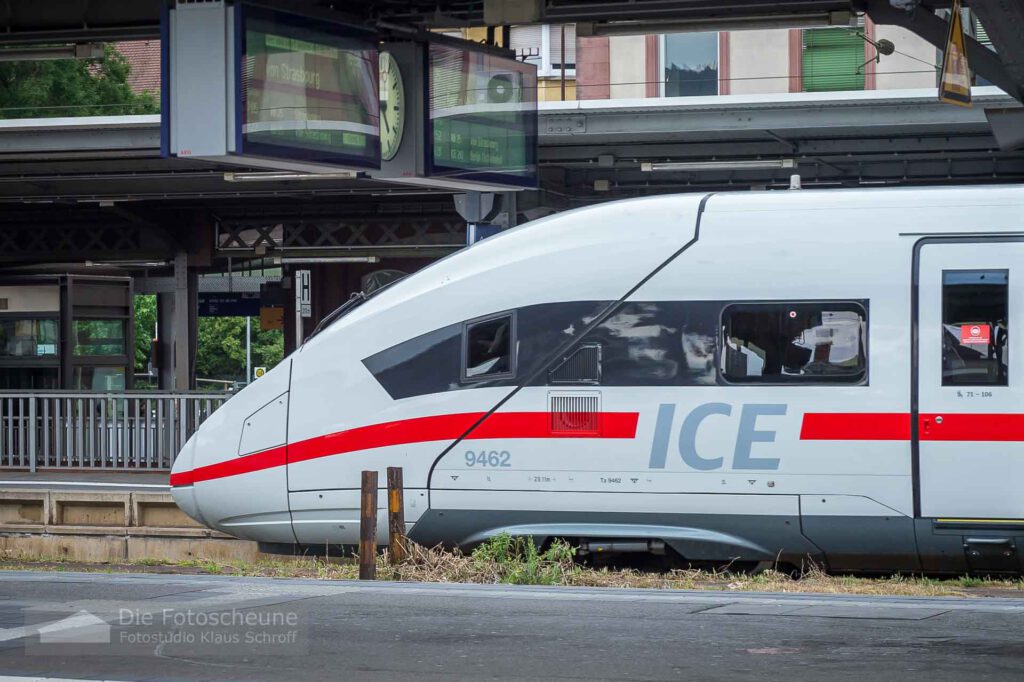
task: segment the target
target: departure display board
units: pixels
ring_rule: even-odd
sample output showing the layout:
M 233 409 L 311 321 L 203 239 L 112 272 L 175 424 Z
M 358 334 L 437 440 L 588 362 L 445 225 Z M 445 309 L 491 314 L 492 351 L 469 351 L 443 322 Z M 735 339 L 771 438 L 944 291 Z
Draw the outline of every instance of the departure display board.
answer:
M 236 38 L 239 42 L 238 83 L 236 152 L 245 155 L 293 158 L 309 162 L 375 168 L 380 165 L 378 80 L 378 51 L 375 43 L 356 29 L 242 4 L 236 14 Z
M 434 43 L 429 48 L 429 76 L 428 175 L 523 187 L 537 187 L 537 82 L 535 66 L 472 49 L 460 48 Z

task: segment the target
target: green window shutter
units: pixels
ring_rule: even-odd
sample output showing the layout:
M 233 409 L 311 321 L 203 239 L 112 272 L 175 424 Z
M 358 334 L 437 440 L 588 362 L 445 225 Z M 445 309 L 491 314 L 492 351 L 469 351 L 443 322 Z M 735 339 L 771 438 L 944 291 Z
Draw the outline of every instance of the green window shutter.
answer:
M 855 30 L 840 28 L 825 28 L 803 30 L 803 44 L 802 67 L 803 90 L 808 92 L 854 90 L 863 90 L 865 83 L 864 72 L 861 68 L 865 61 L 865 43 Z

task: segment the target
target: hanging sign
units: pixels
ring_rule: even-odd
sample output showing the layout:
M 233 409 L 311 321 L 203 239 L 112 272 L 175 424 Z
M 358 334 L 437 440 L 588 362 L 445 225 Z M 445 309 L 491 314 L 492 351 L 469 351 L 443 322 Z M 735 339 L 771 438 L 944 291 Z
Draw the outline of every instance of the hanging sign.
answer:
M 949 25 L 939 82 L 939 101 L 960 106 L 971 107 L 971 73 L 966 50 L 966 43 L 964 34 L 960 0 L 954 0 L 951 10 Z

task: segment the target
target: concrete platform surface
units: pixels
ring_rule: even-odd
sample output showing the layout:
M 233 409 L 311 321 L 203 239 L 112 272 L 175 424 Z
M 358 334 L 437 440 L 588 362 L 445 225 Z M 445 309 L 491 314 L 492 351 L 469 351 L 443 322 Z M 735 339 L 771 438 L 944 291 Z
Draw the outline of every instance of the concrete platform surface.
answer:
M 469 679 L 638 680 L 974 680 L 1019 679 L 1024 666 L 1024 601 L 1015 599 L 904 598 L 424 584 L 334 582 L 197 576 L 13 573 L 0 574 L 0 669 L 7 675 L 120 680 L 278 680 L 285 679 L 376 680 Z
M 67 490 L 129 490 L 168 491 L 169 472 L 163 472 L 70 471 L 40 471 L 35 473 L 24 471 L 0 470 L 0 488 L 13 488 Z

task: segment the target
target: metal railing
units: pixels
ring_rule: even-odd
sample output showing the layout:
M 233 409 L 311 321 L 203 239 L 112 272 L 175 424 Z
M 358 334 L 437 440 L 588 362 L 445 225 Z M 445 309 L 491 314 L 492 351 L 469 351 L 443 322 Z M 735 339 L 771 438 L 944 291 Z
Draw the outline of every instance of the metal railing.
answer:
M 145 392 L 104 393 L 56 391 L 46 392 L 26 392 L 12 391 L 0 393 L 0 468 L 29 470 L 52 469 L 141 471 L 169 471 L 179 450 L 200 425 L 228 398 L 228 394 Z

